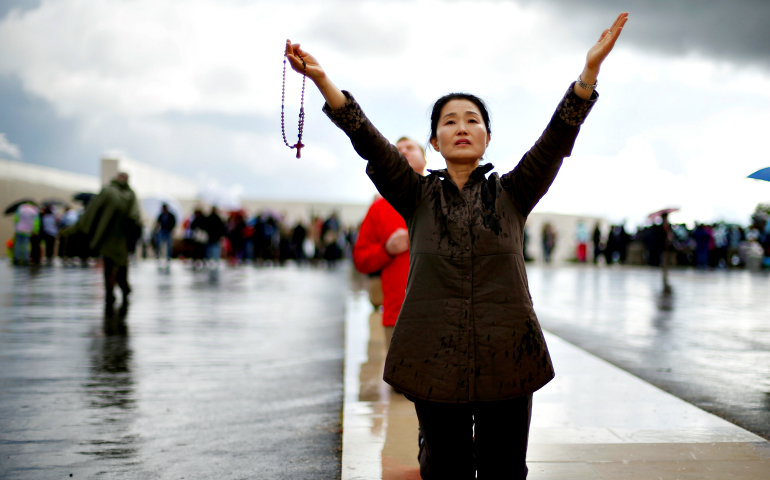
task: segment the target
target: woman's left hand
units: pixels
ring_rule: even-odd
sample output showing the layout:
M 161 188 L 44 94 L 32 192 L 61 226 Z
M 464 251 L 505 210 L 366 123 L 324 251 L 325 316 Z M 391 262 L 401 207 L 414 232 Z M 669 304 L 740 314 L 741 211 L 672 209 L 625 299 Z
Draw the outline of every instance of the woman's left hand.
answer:
M 611 28 L 604 30 L 599 40 L 589 51 L 586 58 L 586 64 L 579 78 L 585 83 L 591 85 L 596 84 L 597 78 L 601 65 L 613 48 L 617 39 L 621 32 L 628 18 L 628 13 L 624 12 L 618 16 Z M 587 100 L 591 97 L 593 91 L 582 87 L 577 83 L 575 83 L 574 92 L 580 97 Z
M 624 12 L 618 16 L 611 28 L 604 30 L 599 40 L 589 51 L 586 58 L 586 69 L 598 72 L 602 63 L 614 47 L 615 43 L 628 19 L 628 13 Z

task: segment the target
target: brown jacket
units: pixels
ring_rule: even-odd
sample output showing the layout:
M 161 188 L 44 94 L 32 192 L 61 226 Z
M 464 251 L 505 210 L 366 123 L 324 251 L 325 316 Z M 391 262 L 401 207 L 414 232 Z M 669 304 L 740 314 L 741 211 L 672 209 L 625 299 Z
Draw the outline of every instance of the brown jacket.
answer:
M 527 216 L 552 183 L 564 158 L 570 155 L 580 126 L 598 97 L 596 92 L 588 102 L 576 96 L 571 85 L 543 134 L 512 171 L 500 177 L 495 173 L 486 176 L 494 167 L 490 164 L 479 165 L 460 192 L 445 170 L 432 171 L 425 178 L 414 172 L 406 160 L 367 119 L 354 99 L 345 91 L 349 101 L 339 109 L 332 112 L 326 104 L 323 110 L 350 138 L 357 153 L 368 162 L 367 173 L 383 196 L 406 220 L 410 241 L 410 269 L 405 299 L 386 360 L 384 378 L 386 382 L 419 399 L 448 403 L 505 400 L 536 391 L 553 378 L 554 370 L 529 292 L 522 249 L 523 231 Z

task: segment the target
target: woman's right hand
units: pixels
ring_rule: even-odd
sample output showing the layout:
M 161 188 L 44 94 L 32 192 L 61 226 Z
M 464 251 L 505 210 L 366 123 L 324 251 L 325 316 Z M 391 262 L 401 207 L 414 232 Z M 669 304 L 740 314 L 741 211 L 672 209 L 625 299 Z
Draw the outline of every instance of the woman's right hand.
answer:
M 305 73 L 315 82 L 325 77 L 325 73 L 317 60 L 310 54 L 306 51 L 302 50 L 299 43 L 293 44 L 287 38 L 285 55 L 289 61 L 291 67 L 295 71 L 301 74 Z M 303 60 L 305 64 L 303 67 Z
M 315 84 L 332 110 L 336 110 L 342 107 L 345 103 L 347 99 L 343 93 L 329 80 L 319 62 L 310 54 L 300 48 L 300 44 L 293 44 L 287 38 L 285 55 L 288 59 L 293 70 L 299 73 L 305 73 Z

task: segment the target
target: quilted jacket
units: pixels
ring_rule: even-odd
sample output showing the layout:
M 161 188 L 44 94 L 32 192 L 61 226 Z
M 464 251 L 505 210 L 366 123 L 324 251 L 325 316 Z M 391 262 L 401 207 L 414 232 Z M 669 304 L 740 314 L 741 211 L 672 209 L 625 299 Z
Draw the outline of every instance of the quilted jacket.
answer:
M 531 301 L 522 249 L 524 228 L 527 216 L 552 183 L 565 157 L 570 155 L 580 126 L 598 98 L 596 91 L 588 101 L 573 94 L 574 83 L 563 98 L 542 135 L 511 172 L 499 176 L 489 163 L 478 166 L 462 189 L 458 189 L 445 170 L 431 171 L 426 177 L 415 173 L 406 160 L 375 128 L 349 93 L 345 105 L 333 111 L 325 104 L 324 110 L 331 120 L 348 135 L 357 153 L 368 162 L 367 173 L 381 194 L 406 221 L 410 240 L 410 268 L 405 298 L 386 360 L 384 380 L 409 395 L 424 400 L 449 403 L 507 400 L 538 390 L 555 376 L 545 340 Z

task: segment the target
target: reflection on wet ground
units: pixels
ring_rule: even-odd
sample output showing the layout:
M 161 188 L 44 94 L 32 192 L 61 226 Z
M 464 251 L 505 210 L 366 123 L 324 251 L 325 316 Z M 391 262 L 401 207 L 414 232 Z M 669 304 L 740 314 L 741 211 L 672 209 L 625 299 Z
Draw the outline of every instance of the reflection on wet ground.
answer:
M 349 269 L 247 268 L 194 272 L 174 262 L 170 269 L 158 269 L 153 262 L 138 263 L 128 274 L 134 290 L 130 305 L 109 315 L 104 312 L 101 270 L 97 268 L 13 268 L 2 261 L 0 271 L 0 479 L 81 478 L 124 476 L 139 478 L 334 478 L 339 475 L 340 418 L 342 382 L 342 338 L 344 299 L 349 286 Z
M 128 312 L 126 307 L 121 308 L 117 313 L 104 315 L 103 330 L 104 336 L 95 337 L 90 348 L 91 362 L 91 373 L 84 390 L 89 397 L 88 407 L 93 416 L 90 422 L 95 436 L 81 444 L 84 448 L 80 453 L 97 457 L 117 459 L 131 459 L 137 455 L 136 442 L 138 435 L 132 432 L 131 425 L 135 417 L 136 403 L 131 361 L 132 353 L 129 343 L 128 330 L 125 320 Z
M 534 395 L 532 424 L 528 452 L 529 478 L 533 480 L 578 480 L 721 479 L 766 480 L 770 461 L 770 443 L 747 431 L 681 400 L 547 332 L 546 338 L 557 372 L 556 378 Z M 352 292 L 347 301 L 344 418 L 342 480 L 419 480 L 417 431 L 418 424 L 412 403 L 382 381 L 385 346 L 380 314 L 374 313 L 365 293 Z
M 636 268 L 596 268 L 580 266 L 563 266 L 555 268 L 528 266 L 529 284 L 535 307 L 543 328 L 702 408 L 725 418 L 765 438 L 770 439 L 770 295 L 770 276 L 740 271 L 703 272 L 690 270 L 673 270 L 669 278 L 674 290 L 671 296 L 662 295 L 661 273 L 659 269 Z
M 386 354 L 384 332 L 380 313 L 372 310 L 367 294 L 362 291 L 352 293 L 348 299 L 346 328 L 345 417 L 345 444 L 358 447 L 345 452 L 349 457 L 342 462 L 349 465 L 348 471 L 343 470 L 343 478 L 398 480 L 420 480 L 419 474 L 417 438 L 418 426 L 413 404 L 401 394 L 397 393 L 381 379 Z M 369 319 L 365 324 L 356 319 Z

